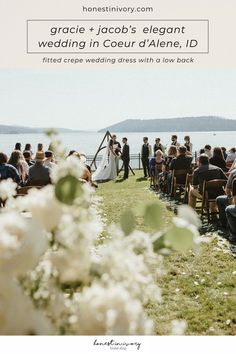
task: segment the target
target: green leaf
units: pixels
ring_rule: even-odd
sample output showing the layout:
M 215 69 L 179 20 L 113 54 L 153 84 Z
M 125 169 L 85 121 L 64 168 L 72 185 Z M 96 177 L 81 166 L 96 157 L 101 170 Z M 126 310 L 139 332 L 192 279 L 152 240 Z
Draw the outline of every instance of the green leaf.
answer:
M 166 245 L 171 247 L 176 250 L 179 251 L 183 252 L 193 248 L 194 244 L 194 238 L 195 236 L 191 230 L 187 228 L 174 226 L 165 234 L 165 241 Z
M 158 252 L 161 248 L 162 249 L 166 247 L 165 240 L 165 236 L 163 235 L 161 235 L 157 237 L 153 242 L 153 248 L 154 252 Z
M 120 224 L 121 222 L 121 227 L 126 236 L 127 235 L 128 235 L 134 230 L 135 226 L 135 218 L 134 214 L 131 210 L 127 210 L 121 215 Z
M 157 230 L 158 229 L 162 226 L 163 222 L 163 210 L 162 205 L 157 203 L 152 203 L 154 204 L 150 204 L 146 207 L 144 215 L 144 222 L 153 229 Z
M 76 177 L 69 175 L 67 175 L 59 180 L 56 185 L 55 188 L 55 194 L 57 199 L 61 202 L 68 205 L 72 205 L 75 199 L 80 196 L 83 192 L 81 183 Z

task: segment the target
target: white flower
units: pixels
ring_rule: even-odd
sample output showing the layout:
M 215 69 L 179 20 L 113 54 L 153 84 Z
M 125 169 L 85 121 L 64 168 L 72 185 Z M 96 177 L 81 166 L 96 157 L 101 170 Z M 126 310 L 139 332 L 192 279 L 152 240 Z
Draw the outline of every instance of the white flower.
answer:
M 113 283 L 106 287 L 104 287 L 94 282 L 90 288 L 86 288 L 78 297 L 78 320 L 75 325 L 75 329 L 78 334 L 89 335 L 148 335 L 152 334 L 153 326 L 152 321 L 148 319 L 141 304 L 138 300 L 132 298 L 128 291 L 118 284 Z
M 40 257 L 46 249 L 47 245 L 46 240 L 39 225 L 29 219 L 25 218 L 14 212 L 0 214 L 0 266 L 1 272 L 8 272 L 16 274 L 21 274 L 37 265 Z
M 16 195 L 16 189 L 17 185 L 12 179 L 9 179 L 1 181 L 0 186 L 0 199 L 2 199 L 4 201 Z
M 1 276 L 0 277 L 0 335 L 47 335 L 54 334 L 54 331 L 50 323 L 42 313 L 34 308 L 31 300 L 24 295 L 18 285 L 7 277 Z
M 81 162 L 78 157 L 74 156 L 70 156 L 72 157 L 66 159 L 66 160 L 60 162 L 60 165 L 59 163 L 58 168 L 51 171 L 51 177 L 53 182 L 56 183 L 59 179 L 68 175 L 71 175 L 79 179 L 82 175 L 85 168 L 85 167 Z
M 85 241 L 83 246 L 81 241 L 81 247 L 73 248 L 74 249 L 69 251 L 65 250 L 61 250 L 52 254 L 51 259 L 52 263 L 57 269 L 59 273 L 59 278 L 62 283 L 67 283 L 71 282 L 80 281 L 87 284 L 90 279 L 90 274 L 91 258 L 90 249 Z
M 193 225 L 197 228 L 201 227 L 201 222 L 197 214 L 192 208 L 187 205 L 180 205 L 178 209 L 178 214 L 179 218 L 181 218 L 188 222 L 189 224 Z
M 39 190 L 33 189 L 29 191 L 28 195 L 21 199 L 21 206 L 23 210 L 31 212 L 33 219 L 37 220 L 42 226 L 45 230 L 50 231 L 54 229 L 58 224 L 62 215 L 63 209 L 62 211 L 62 206 L 55 197 L 54 192 L 54 188 L 51 184 Z
M 187 322 L 184 320 L 174 320 L 170 323 L 172 323 L 172 329 L 171 334 L 174 335 L 184 335 L 187 328 Z

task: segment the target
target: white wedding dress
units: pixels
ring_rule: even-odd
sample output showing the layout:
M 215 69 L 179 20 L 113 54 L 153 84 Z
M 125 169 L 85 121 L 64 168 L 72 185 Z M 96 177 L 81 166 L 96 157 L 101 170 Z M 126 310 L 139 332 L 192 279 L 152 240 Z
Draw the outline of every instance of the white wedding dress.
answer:
M 111 152 L 109 146 L 103 150 L 105 150 L 101 161 L 97 168 L 97 170 L 93 173 L 92 177 L 92 181 L 103 181 L 112 180 L 116 179 L 117 175 L 116 160 L 117 157 Z M 113 145 L 113 150 L 115 147 L 115 145 Z

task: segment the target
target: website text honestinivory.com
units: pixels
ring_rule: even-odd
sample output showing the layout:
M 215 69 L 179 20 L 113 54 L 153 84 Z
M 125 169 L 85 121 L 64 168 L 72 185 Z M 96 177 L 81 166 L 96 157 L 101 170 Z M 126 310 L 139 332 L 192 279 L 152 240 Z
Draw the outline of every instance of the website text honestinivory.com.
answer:
M 148 12 L 152 13 L 154 11 L 153 7 L 130 7 L 112 6 L 97 7 L 93 6 L 90 7 L 86 6 L 82 6 L 82 11 L 86 13 L 86 12 L 89 13 L 120 13 L 118 12 L 125 13 L 138 13 L 136 12 L 143 13 Z

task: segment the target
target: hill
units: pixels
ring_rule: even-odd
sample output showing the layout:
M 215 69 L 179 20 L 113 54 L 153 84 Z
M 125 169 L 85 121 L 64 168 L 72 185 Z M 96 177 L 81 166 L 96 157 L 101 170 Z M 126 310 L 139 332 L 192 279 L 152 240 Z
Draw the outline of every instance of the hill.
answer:
M 123 121 L 100 130 L 99 132 L 105 132 L 108 130 L 111 132 L 183 132 L 206 131 L 236 131 L 236 120 L 213 116 L 202 116 L 200 117 L 167 118 L 165 119 L 162 118 L 158 119 L 128 119 Z
M 0 134 L 30 134 L 41 133 L 45 133 L 45 130 L 49 128 L 38 128 L 30 127 L 18 126 L 4 125 L 0 125 Z M 75 132 L 74 130 L 62 128 L 54 128 L 60 133 Z

